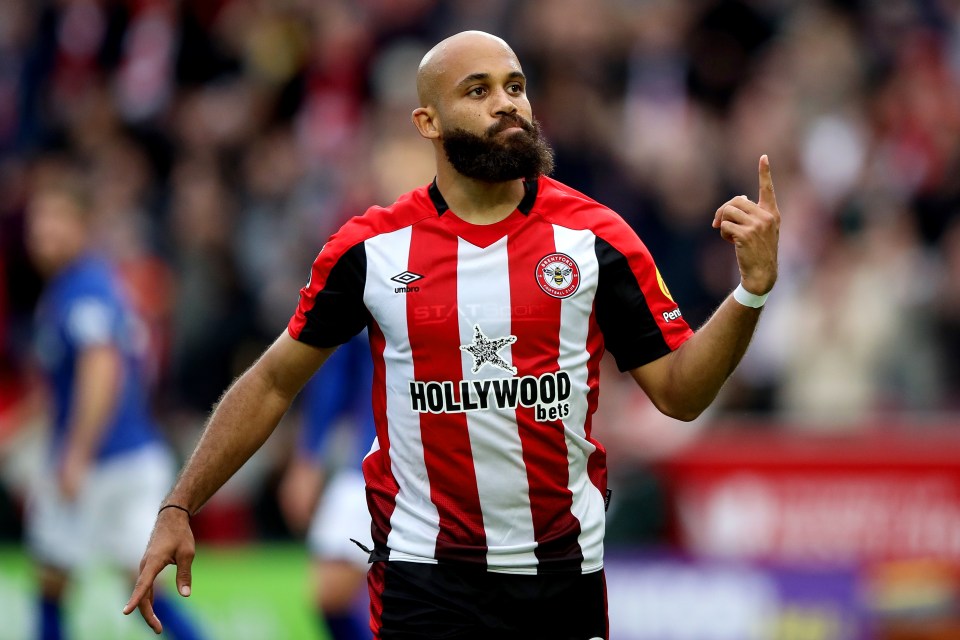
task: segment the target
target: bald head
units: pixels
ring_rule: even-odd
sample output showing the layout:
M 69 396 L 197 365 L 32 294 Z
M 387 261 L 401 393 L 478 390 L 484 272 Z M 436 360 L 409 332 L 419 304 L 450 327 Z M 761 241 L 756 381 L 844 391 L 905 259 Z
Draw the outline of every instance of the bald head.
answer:
M 520 65 L 515 53 L 503 39 L 483 31 L 466 31 L 451 36 L 434 46 L 422 59 L 417 73 L 417 90 L 421 106 L 427 106 L 435 103 L 444 84 L 449 82 L 451 86 L 461 79 L 455 75 L 463 72 L 464 66 L 468 62 L 495 56 L 501 57 L 508 56 L 519 71 Z

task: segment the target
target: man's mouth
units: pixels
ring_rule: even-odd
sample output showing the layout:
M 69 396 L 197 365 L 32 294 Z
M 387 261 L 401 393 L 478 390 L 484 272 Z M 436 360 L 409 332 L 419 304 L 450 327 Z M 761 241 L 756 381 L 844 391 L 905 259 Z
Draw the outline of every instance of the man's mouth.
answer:
M 519 118 L 515 117 L 508 117 L 502 119 L 495 125 L 491 129 L 489 135 L 493 136 L 506 131 L 529 131 L 531 127 L 526 122 Z

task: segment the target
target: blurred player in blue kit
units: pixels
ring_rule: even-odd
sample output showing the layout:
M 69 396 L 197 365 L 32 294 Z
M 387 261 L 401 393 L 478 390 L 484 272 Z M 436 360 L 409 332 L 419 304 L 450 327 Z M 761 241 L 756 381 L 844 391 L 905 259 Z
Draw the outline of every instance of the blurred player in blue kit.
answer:
M 363 332 L 339 348 L 310 380 L 301 393 L 302 426 L 296 455 L 281 485 L 280 502 L 290 527 L 299 532 L 307 529 L 307 543 L 314 562 L 313 580 L 316 606 L 333 640 L 357 640 L 370 637 L 368 599 L 365 594 L 368 556 L 358 545 L 372 548 L 370 515 L 367 509 L 361 463 L 376 435 L 371 402 L 373 367 L 367 335 Z
M 90 199 L 80 172 L 59 166 L 37 183 L 27 209 L 25 241 L 32 260 L 47 282 L 36 309 L 35 344 L 36 358 L 49 386 L 52 432 L 41 478 L 32 484 L 25 515 L 27 544 L 38 570 L 40 592 L 37 628 L 40 639 L 51 640 L 65 637 L 61 603 L 71 575 L 105 560 L 134 579 L 160 502 L 173 481 L 173 458 L 161 439 L 148 408 L 148 393 L 141 370 L 146 338 L 109 263 L 90 251 Z M 193 625 L 163 594 L 156 594 L 155 606 L 163 608 L 170 637 L 187 640 L 201 637 Z

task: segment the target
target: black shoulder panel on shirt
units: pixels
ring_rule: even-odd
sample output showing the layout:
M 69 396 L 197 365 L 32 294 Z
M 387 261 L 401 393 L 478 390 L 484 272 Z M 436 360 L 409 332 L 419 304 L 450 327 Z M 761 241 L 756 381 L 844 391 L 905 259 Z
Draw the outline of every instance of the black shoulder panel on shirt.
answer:
M 595 243 L 595 249 L 599 265 L 599 280 L 595 303 L 597 321 L 603 334 L 606 348 L 613 354 L 620 370 L 627 371 L 657 359 L 671 351 L 648 305 L 644 295 L 626 257 L 605 240 L 597 236 Z
M 329 273 L 324 287 L 316 295 L 314 304 L 306 314 L 306 322 L 298 338 L 303 342 L 318 347 L 330 347 L 342 345 L 368 325 L 370 315 L 363 302 L 366 272 L 366 257 L 364 243 L 360 242 L 346 251 L 340 258 Z

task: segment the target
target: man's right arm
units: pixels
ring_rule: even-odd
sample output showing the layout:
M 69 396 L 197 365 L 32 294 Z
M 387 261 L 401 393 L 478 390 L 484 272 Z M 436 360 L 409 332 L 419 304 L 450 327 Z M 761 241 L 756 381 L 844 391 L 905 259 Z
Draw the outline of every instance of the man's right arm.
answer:
M 332 352 L 333 348 L 320 349 L 301 343 L 284 332 L 245 373 L 232 384 L 214 410 L 194 451 L 184 467 L 174 488 L 163 504 L 180 507 L 164 509 L 158 516 L 151 538 L 141 562 L 140 573 L 132 595 L 124 609 L 126 615 L 137 607 L 148 624 L 159 634 L 162 627 L 152 609 L 153 583 L 160 571 L 168 564 L 177 564 L 177 588 L 182 595 L 189 595 L 191 579 L 190 567 L 194 552 L 193 537 L 184 511 L 194 513 L 248 460 L 274 430 L 299 390 Z
M 164 503 L 179 505 L 194 513 L 251 457 L 273 431 L 301 388 L 334 350 L 311 347 L 293 339 L 285 331 L 245 373 L 232 384 L 214 410 L 194 451 L 184 467 L 175 486 Z

